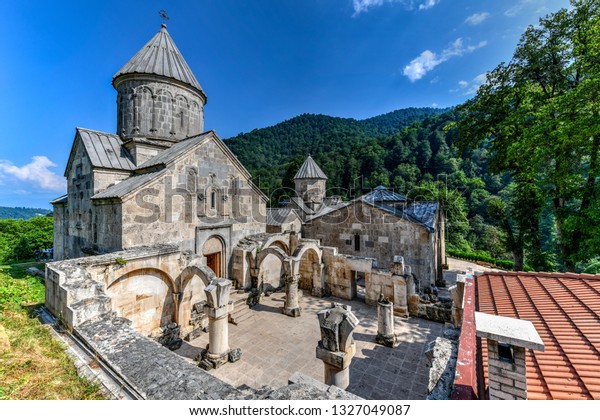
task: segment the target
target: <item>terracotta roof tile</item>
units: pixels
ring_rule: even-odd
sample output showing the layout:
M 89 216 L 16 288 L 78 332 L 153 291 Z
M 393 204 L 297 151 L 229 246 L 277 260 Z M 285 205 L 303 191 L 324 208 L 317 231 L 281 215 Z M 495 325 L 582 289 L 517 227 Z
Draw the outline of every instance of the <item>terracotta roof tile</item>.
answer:
M 533 323 L 545 345 L 545 352 L 528 350 L 526 355 L 528 395 L 528 399 L 600 399 L 600 276 L 569 273 L 486 273 L 477 277 L 477 309 L 486 313 L 528 320 Z M 482 339 L 482 354 L 484 369 L 484 377 L 487 384 L 487 343 Z

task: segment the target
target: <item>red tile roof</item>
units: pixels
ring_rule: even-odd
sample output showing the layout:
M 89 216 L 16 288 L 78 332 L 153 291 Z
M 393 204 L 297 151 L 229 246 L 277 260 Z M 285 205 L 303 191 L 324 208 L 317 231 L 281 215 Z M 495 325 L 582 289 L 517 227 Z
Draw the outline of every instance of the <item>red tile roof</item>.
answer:
M 600 399 L 600 276 L 574 274 L 570 273 L 521 273 L 499 272 L 480 275 L 476 278 L 477 310 L 490 314 L 517 318 L 531 321 L 544 342 L 545 352 L 528 350 L 526 355 L 527 373 L 528 399 Z M 487 385 L 487 343 L 482 339 L 482 356 L 485 380 Z

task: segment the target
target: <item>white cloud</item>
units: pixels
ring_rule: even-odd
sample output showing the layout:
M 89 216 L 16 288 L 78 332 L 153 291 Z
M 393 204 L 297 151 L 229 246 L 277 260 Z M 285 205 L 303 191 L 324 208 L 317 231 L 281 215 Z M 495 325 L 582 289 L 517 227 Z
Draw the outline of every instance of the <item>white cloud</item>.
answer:
M 487 12 L 483 12 L 479 13 L 476 13 L 466 18 L 465 22 L 468 24 L 473 25 L 473 26 L 478 25 L 482 23 L 489 18 L 490 14 Z
M 546 0 L 519 0 L 516 4 L 505 11 L 504 14 L 508 17 L 513 17 L 519 15 L 529 5 L 535 5 L 538 9 L 545 8 Z
M 462 94 L 464 96 L 476 94 L 479 87 L 486 82 L 486 74 L 484 73 L 478 75 L 469 82 L 462 80 L 458 82 L 459 88 L 450 90 L 450 92 L 456 92 L 463 91 Z
M 439 55 L 429 50 L 422 52 L 418 57 L 414 59 L 404 68 L 403 73 L 411 82 L 415 82 L 425 76 L 428 72 L 432 70 L 440 64 L 456 56 L 462 56 L 463 54 L 472 52 L 487 45 L 487 41 L 481 41 L 480 44 L 464 46 L 462 38 L 457 38 L 450 46 L 442 51 Z
M 0 173 L 3 179 L 5 185 L 10 178 L 13 181 L 20 181 L 36 187 L 51 191 L 64 191 L 66 188 L 66 180 L 62 177 L 51 171 L 49 168 L 58 166 L 45 156 L 34 156 L 31 162 L 23 166 L 19 167 L 8 161 L 0 161 Z
M 427 0 L 420 4 L 419 3 L 418 9 L 421 10 L 426 10 L 431 8 L 438 4 L 440 0 Z
M 403 5 L 406 9 L 411 10 L 417 9 L 420 10 L 426 10 L 431 8 L 438 4 L 442 0 L 353 0 L 354 16 L 356 16 L 363 12 L 367 11 L 371 8 L 381 6 L 385 3 L 399 3 Z

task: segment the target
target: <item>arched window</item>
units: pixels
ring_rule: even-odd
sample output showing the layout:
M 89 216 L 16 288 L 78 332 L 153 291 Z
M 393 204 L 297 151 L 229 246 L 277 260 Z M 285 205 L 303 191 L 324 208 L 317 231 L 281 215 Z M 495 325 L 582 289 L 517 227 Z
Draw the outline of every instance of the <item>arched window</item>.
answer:
M 217 203 L 217 195 L 215 190 L 212 190 L 210 194 L 210 203 L 211 209 L 216 209 Z

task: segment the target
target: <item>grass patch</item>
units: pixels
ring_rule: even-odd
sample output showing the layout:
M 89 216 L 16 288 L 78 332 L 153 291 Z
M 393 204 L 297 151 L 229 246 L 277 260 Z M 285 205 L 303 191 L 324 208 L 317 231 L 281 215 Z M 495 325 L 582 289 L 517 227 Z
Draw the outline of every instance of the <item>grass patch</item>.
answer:
M 63 344 L 53 339 L 49 331 L 41 325 L 36 316 L 36 310 L 42 306 L 44 301 L 44 288 L 43 281 L 26 273 L 25 268 L 16 266 L 0 266 L 0 322 L 11 346 L 0 350 L 0 399 L 103 399 L 98 386 L 83 378 L 79 377 L 71 359 L 65 354 Z

